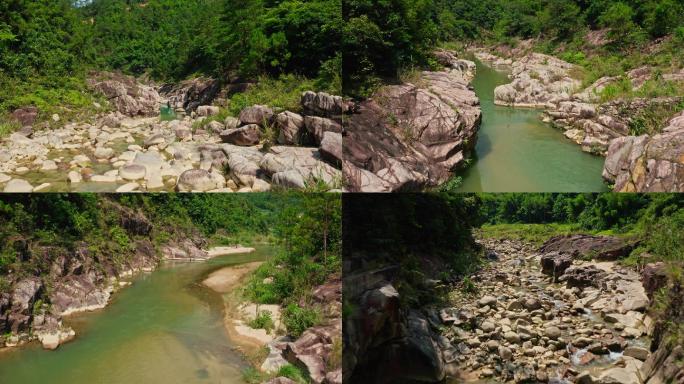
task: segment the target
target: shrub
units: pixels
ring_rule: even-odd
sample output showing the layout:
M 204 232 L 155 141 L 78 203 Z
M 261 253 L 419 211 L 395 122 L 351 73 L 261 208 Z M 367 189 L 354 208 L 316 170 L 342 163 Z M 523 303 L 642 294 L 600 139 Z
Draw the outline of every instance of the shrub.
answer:
M 314 309 L 302 308 L 294 304 L 289 304 L 283 312 L 283 322 L 285 325 L 289 334 L 295 337 L 299 337 L 305 330 L 319 323 L 320 321 L 320 316 Z
M 247 324 L 254 329 L 264 329 L 268 333 L 275 328 L 275 325 L 272 316 L 271 312 L 264 310 L 265 311 L 260 311 L 258 315 Z
M 275 376 L 278 377 L 285 377 L 296 382 L 296 383 L 300 383 L 304 384 L 308 382 L 306 374 L 296 366 L 288 364 L 281 367 Z

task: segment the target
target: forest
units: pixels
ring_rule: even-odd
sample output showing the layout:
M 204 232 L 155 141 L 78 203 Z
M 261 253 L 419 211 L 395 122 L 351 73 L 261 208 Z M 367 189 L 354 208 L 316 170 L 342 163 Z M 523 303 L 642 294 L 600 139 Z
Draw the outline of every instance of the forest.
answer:
M 255 80 L 262 76 L 273 78 L 289 75 L 298 77 L 297 82 L 309 79 L 321 89 L 339 90 L 341 20 L 339 0 L 287 1 L 251 0 L 150 0 L 61 0 L 49 1 L 9 0 L 0 3 L 0 87 L 4 90 L 0 96 L 0 117 L 12 109 L 33 104 L 43 112 L 56 105 L 74 109 L 88 109 L 95 99 L 86 89 L 85 80 L 88 72 L 94 70 L 116 70 L 136 76 L 145 75 L 156 81 L 175 81 L 198 75 L 209 75 L 226 82 L 239 78 Z
M 202 236 L 212 245 L 253 244 L 257 242 L 268 242 L 277 246 L 278 250 L 274 258 L 259 269 L 246 289 L 247 297 L 261 303 L 293 305 L 285 316 L 296 336 L 317 322 L 316 314 L 296 306 L 300 299 L 308 295 L 312 287 L 339 275 L 341 267 L 341 213 L 339 196 L 316 194 L 252 194 L 248 195 L 224 194 L 175 195 L 159 194 L 133 195 L 49 194 L 5 196 L 0 200 L 0 293 L 10 287 L 13 280 L 24 275 L 41 275 L 50 264 L 39 254 L 31 256 L 33 251 L 48 247 L 55 249 L 73 249 L 77 243 L 84 242 L 92 252 L 91 256 L 96 264 L 125 263 L 137 252 L 134 245 L 139 236 L 122 227 L 121 217 L 122 207 L 144 215 L 153 225 L 149 237 L 157 249 L 173 239 Z M 273 284 L 262 284 L 266 274 L 273 277 Z
M 401 71 L 416 67 L 428 67 L 435 64 L 430 54 L 434 48 L 448 42 L 494 44 L 500 43 L 515 44 L 516 39 L 537 39 L 535 49 L 544 53 L 556 54 L 563 59 L 582 66 L 590 72 L 586 78 L 594 80 L 605 75 L 615 75 L 640 63 L 662 66 L 682 66 L 682 57 L 679 53 L 684 47 L 684 3 L 680 0 L 541 0 L 494 0 L 474 1 L 426 0 L 420 1 L 398 0 L 383 2 L 356 0 L 345 0 L 343 9 L 345 24 L 343 45 L 343 70 L 345 93 L 362 98 L 383 82 L 397 79 Z M 586 43 L 586 32 L 606 29 L 609 42 L 599 50 L 588 50 Z M 664 38 L 665 49 L 656 55 L 648 56 L 644 51 L 648 43 Z

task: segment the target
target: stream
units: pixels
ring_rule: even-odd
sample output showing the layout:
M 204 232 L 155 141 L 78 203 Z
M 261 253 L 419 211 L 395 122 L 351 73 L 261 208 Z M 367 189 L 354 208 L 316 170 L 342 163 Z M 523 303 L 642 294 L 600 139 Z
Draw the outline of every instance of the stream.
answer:
M 44 351 L 36 341 L 22 348 L 0 350 L 0 383 L 50 383 L 54 384 L 81 383 L 217 383 L 232 384 L 243 383 L 242 370 L 249 366 L 241 354 L 233 348 L 223 324 L 223 298 L 199 284 L 210 272 L 227 266 L 268 259 L 274 250 L 267 246 L 262 246 L 252 253 L 220 256 L 201 263 L 176 263 L 166 262 L 154 272 L 137 276 L 131 279 L 132 284 L 116 293 L 105 310 L 74 315 L 65 318 L 64 322 L 76 329 L 76 339 L 59 347 L 56 351 Z
M 497 86 L 511 82 L 505 72 L 498 71 L 476 60 L 477 71 L 473 84 L 476 93 L 480 100 L 483 118 L 475 151 L 474 162 L 463 174 L 463 183 L 458 192 L 603 192 L 608 190 L 601 177 L 604 159 L 581 151 L 579 146 L 566 139 L 560 131 L 541 121 L 540 110 L 498 106 L 494 105 L 494 90 Z

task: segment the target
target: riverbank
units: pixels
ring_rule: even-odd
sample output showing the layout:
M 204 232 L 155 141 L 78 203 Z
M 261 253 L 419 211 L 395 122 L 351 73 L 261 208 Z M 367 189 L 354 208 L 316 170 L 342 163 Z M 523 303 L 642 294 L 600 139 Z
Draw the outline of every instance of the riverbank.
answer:
M 566 138 L 582 147 L 582 151 L 606 157 L 602 173 L 603 178 L 619 192 L 675 192 L 684 190 L 684 182 L 680 174 L 684 166 L 681 160 L 684 137 L 684 119 L 680 114 L 684 107 L 684 99 L 675 92 L 674 96 L 647 91 L 652 88 L 667 90 L 684 85 L 684 76 L 680 73 L 667 73 L 659 75 L 660 71 L 648 66 L 639 67 L 626 72 L 624 76 L 602 77 L 591 84 L 583 83 L 585 69 L 556 57 L 534 52 L 533 41 L 522 41 L 516 49 L 503 45 L 492 47 L 472 46 L 467 49 L 481 60 L 495 67 L 511 70 L 510 83 L 498 86 L 494 91 L 496 104 L 522 108 L 536 107 L 544 109 L 543 120 L 561 130 Z M 621 87 L 630 88 L 622 93 L 616 91 Z
M 35 107 L 18 108 L 12 115 L 21 129 L 0 140 L 0 187 L 5 192 L 110 192 L 125 193 L 137 191 L 219 192 L 265 192 L 274 187 L 300 189 L 315 188 L 326 191 L 340 189 L 342 140 L 340 118 L 347 107 L 341 97 L 321 92 L 303 91 L 298 94 L 299 104 L 289 110 L 261 105 L 248 105 L 234 113 L 213 103 L 218 96 L 221 86 L 217 80 L 200 78 L 162 87 L 143 83 L 139 79 L 110 73 L 99 73 L 88 80 L 94 91 L 103 94 L 114 112 L 96 109 L 91 117 L 66 122 L 58 115 L 53 116 L 53 127 L 33 127 L 38 112 Z M 161 105 L 170 105 L 177 115 L 169 119 L 159 119 Z
M 237 263 L 261 262 L 272 255 L 268 247 L 249 254 L 221 256 L 199 263 L 164 263 L 152 272 L 131 277 L 132 284 L 117 292 L 103 310 L 72 315 L 64 321 L 80 335 L 76 340 L 62 346 L 55 352 L 44 352 L 33 342 L 0 357 L 0 380 L 4 382 L 51 382 L 65 384 L 83 380 L 96 381 L 106 378 L 111 383 L 124 383 L 132 381 L 201 383 L 205 380 L 226 382 L 232 384 L 244 384 L 242 373 L 249 365 L 242 355 L 236 351 L 223 326 L 223 301 L 199 283 L 213 270 Z
M 452 362 L 459 379 L 468 382 L 491 378 L 496 380 L 582 382 L 592 376 L 596 382 L 602 383 L 613 377 L 625 378 L 625 383 L 636 382 L 639 369 L 650 356 L 649 345 L 655 320 L 645 313 L 650 303 L 637 272 L 611 261 L 621 256 L 610 252 L 616 245 L 607 243 L 608 239 L 588 236 L 569 243 L 573 237 L 551 239 L 540 249 L 508 239 L 489 240 L 484 242 L 489 262 L 457 290 L 449 292 L 450 307 L 438 309 L 441 321 L 450 327 L 444 334 L 463 356 Z M 600 261 L 583 261 L 578 257 L 573 261 L 569 252 L 582 252 L 609 255 L 612 259 Z M 559 257 L 564 258 L 562 263 L 557 261 Z
M 202 281 L 203 285 L 222 296 L 224 311 L 224 326 L 230 340 L 253 365 L 253 370 L 245 374 L 251 376 L 250 383 L 261 382 L 278 383 L 278 378 L 282 377 L 297 380 L 309 377 L 312 382 L 334 384 L 343 382 L 339 366 L 341 359 L 341 350 L 334 350 L 341 347 L 341 281 L 336 280 L 314 288 L 312 295 L 320 323 L 304 330 L 300 337 L 292 337 L 283 320 L 283 308 L 276 304 L 257 304 L 247 301 L 244 297 L 242 291 L 247 280 L 262 263 L 249 263 L 224 267 L 211 273 Z M 264 319 L 265 312 L 269 312 L 265 323 L 260 323 L 258 319 Z M 300 306 L 304 306 L 304 302 L 300 300 Z
M 482 61 L 478 58 L 473 57 L 477 67 L 477 74 L 471 83 L 479 100 L 483 115 L 472 160 L 466 168 L 453 177 L 461 180 L 461 185 L 455 189 L 460 192 L 600 192 L 609 190 L 601 177 L 603 162 L 600 158 L 583 152 L 566 140 L 562 133 L 540 119 L 541 109 L 535 108 L 515 108 L 499 105 L 494 92 L 502 86 L 510 83 L 511 66 L 503 66 L 491 61 Z
M 224 326 L 231 340 L 248 356 L 253 356 L 275 338 L 275 328 L 271 334 L 265 329 L 254 329 L 247 324 L 258 316 L 256 312 L 249 314 L 243 308 L 254 305 L 244 302 L 240 291 L 244 286 L 245 282 L 255 270 L 263 264 L 262 261 L 226 267 L 213 272 L 201 283 L 223 297 L 224 317 Z M 261 309 L 269 311 L 272 315 L 276 315 L 274 320 L 279 322 L 280 314 L 280 306 L 272 305 L 263 305 Z

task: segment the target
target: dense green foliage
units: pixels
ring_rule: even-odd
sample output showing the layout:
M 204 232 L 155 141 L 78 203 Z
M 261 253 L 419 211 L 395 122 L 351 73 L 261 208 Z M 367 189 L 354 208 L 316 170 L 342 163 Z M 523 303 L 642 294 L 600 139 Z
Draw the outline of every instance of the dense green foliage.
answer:
M 27 105 L 38 106 L 42 121 L 56 112 L 63 113 L 92 109 L 94 98 L 85 87 L 85 79 L 89 70 L 117 70 L 137 76 L 146 75 L 156 80 L 174 81 L 198 74 L 210 75 L 225 81 L 239 78 L 253 80 L 263 77 L 297 76 L 305 78 L 300 83 L 339 93 L 341 86 L 340 74 L 341 6 L 339 0 L 95 0 L 78 1 L 66 0 L 43 1 L 10 0 L 0 2 L 0 87 L 7 92 L 0 93 L 0 133 L 14 129 L 2 116 L 9 111 Z
M 346 23 L 343 32 L 343 84 L 345 93 L 354 96 L 367 96 L 381 79 L 397 79 L 400 69 L 427 64 L 429 49 L 436 43 L 438 35 L 438 25 L 433 19 L 434 3 L 430 0 L 393 0 L 387 1 L 343 0 L 343 17 Z
M 100 251 L 104 254 L 128 256 L 133 237 L 120 227 L 120 217 L 115 205 L 127 207 L 144 214 L 154 224 L 152 237 L 155 242 L 162 243 L 171 239 L 174 234 L 199 232 L 208 237 L 216 236 L 230 240 L 269 236 L 278 218 L 280 206 L 295 204 L 301 199 L 298 195 L 264 195 L 256 194 L 248 196 L 228 195 L 133 195 L 55 194 L 51 195 L 29 195 L 5 196 L 0 199 L 0 273 L 22 269 L 21 253 L 16 249 L 16 244 L 38 245 L 71 248 L 75 242 L 85 241 L 91 249 Z
M 280 304 L 284 306 L 283 321 L 291 335 L 298 336 L 307 328 L 317 323 L 320 317 L 315 308 L 309 305 L 312 288 L 334 278 L 339 278 L 341 269 L 341 215 L 341 199 L 338 195 L 324 194 L 305 194 L 296 202 L 292 202 L 280 211 L 272 232 L 281 251 L 276 257 L 259 268 L 246 285 L 245 294 L 246 298 L 257 303 L 270 304 Z
M 608 232 L 613 234 L 633 236 L 641 239 L 641 246 L 635 250 L 626 262 L 636 264 L 647 262 L 641 257 L 644 252 L 651 254 L 655 259 L 679 263 L 684 262 L 684 197 L 679 194 L 607 194 L 481 194 L 482 205 L 479 212 L 489 226 L 483 228 L 484 236 L 513 237 L 540 243 L 554 235 L 584 232 Z
M 344 195 L 344 251 L 346 274 L 362 269 L 371 269 L 393 265 L 398 267 L 394 284 L 404 302 L 409 305 L 428 302 L 440 298 L 434 287 L 425 287 L 426 279 L 442 279 L 465 275 L 479 266 L 481 253 L 472 236 L 471 228 L 480 224 L 478 213 L 480 203 L 477 195 L 424 193 L 380 196 L 371 194 Z
M 677 0 L 461 0 L 386 1 L 344 0 L 344 18 L 348 21 L 344 36 L 344 89 L 348 94 L 358 97 L 368 96 L 381 80 L 396 81 L 403 68 L 430 65 L 429 53 L 440 42 L 474 42 L 494 45 L 502 42 L 513 46 L 521 39 L 535 39 L 535 50 L 555 55 L 586 68 L 585 80 L 588 84 L 603 76 L 621 76 L 627 70 L 646 64 L 663 69 L 678 69 L 684 66 L 681 52 L 684 47 L 684 2 Z M 599 47 L 588 44 L 586 32 L 606 29 L 605 44 Z M 671 36 L 646 53 L 646 45 L 665 36 Z

